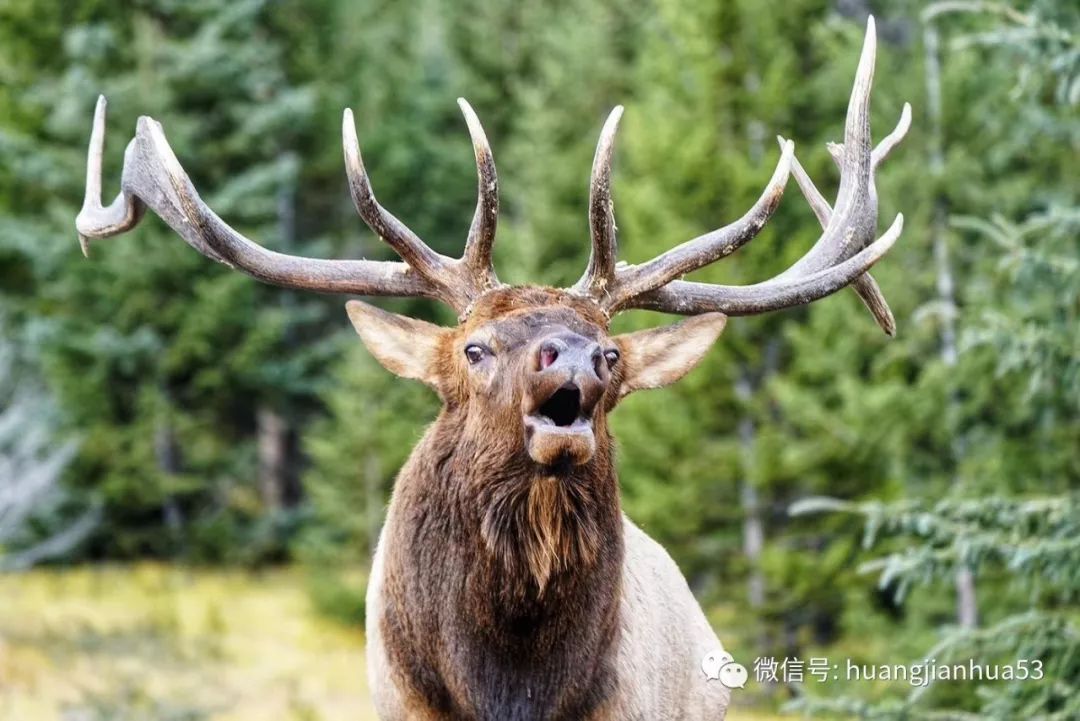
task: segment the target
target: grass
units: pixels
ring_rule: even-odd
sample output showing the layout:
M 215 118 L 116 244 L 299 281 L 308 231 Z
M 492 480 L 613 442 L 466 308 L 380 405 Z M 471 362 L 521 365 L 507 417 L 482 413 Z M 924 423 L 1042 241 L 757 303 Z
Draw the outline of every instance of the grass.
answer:
M 376 719 L 367 694 L 362 634 L 318 618 L 311 610 L 302 574 L 290 570 L 259 573 L 187 570 L 151 565 L 34 572 L 0 579 L 0 720 L 35 721 L 367 721 Z
M 288 569 L 260 572 L 197 570 L 157 565 L 40 570 L 21 575 L 0 576 L 0 721 L 374 721 L 366 680 L 362 633 L 318 616 L 310 602 L 304 573 Z M 735 707 L 727 717 L 732 721 L 783 721 L 780 717 Z

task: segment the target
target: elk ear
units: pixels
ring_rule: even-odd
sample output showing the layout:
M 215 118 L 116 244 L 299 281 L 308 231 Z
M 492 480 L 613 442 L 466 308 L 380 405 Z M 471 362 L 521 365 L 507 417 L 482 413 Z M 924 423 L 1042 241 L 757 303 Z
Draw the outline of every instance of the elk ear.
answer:
M 438 390 L 436 366 L 436 354 L 440 341 L 447 330 L 439 326 L 386 311 L 358 300 L 352 300 L 346 303 L 346 310 L 353 325 L 367 349 L 388 370 L 401 377 L 419 380 Z
M 727 317 L 720 313 L 707 313 L 667 326 L 616 336 L 615 340 L 622 350 L 624 366 L 624 374 L 619 392 L 620 398 L 637 390 L 665 387 L 679 380 L 697 365 L 722 332 L 726 324 Z

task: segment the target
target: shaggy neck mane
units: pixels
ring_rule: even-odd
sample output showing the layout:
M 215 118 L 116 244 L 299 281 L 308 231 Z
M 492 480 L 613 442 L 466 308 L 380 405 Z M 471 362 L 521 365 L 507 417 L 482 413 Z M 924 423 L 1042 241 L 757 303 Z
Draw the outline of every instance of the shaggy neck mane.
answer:
M 389 544 L 380 628 L 392 667 L 423 704 L 453 719 L 482 718 L 522 721 L 573 721 L 587 717 L 613 694 L 616 682 L 612 651 L 618 638 L 623 552 L 622 520 L 609 440 L 602 416 L 596 425 L 597 453 L 583 466 L 547 468 L 530 460 L 519 437 L 511 444 L 508 433 L 475 432 L 452 410 L 445 410 L 413 452 L 398 478 L 388 522 Z
M 425 501 L 455 511 L 458 543 L 478 545 L 475 557 L 508 602 L 539 601 L 552 597 L 552 584 L 562 578 L 577 583 L 594 568 L 607 545 L 621 543 L 621 511 L 606 425 L 602 422 L 597 426 L 598 448 L 593 458 L 583 466 L 542 467 L 529 460 L 524 450 L 490 443 L 490 438 L 468 438 L 461 434 L 462 419 L 445 412 L 430 429 L 421 446 L 430 444 L 438 460 L 425 469 L 416 469 L 409 480 L 426 487 Z M 418 448 L 418 457 L 429 457 Z
M 593 479 L 567 474 L 536 472 L 530 476 L 488 485 L 480 491 L 481 535 L 487 549 L 502 567 L 508 578 L 530 577 L 538 597 L 543 597 L 553 575 L 571 570 L 584 571 L 595 564 L 600 547 L 599 504 L 604 501 L 590 485 Z

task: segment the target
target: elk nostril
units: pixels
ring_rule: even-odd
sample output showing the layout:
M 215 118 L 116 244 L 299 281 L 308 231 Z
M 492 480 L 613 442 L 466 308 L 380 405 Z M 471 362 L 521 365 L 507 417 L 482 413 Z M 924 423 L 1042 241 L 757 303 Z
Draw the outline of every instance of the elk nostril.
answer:
M 548 368 L 559 358 L 559 350 L 553 343 L 545 343 L 541 348 L 539 358 L 541 370 Z

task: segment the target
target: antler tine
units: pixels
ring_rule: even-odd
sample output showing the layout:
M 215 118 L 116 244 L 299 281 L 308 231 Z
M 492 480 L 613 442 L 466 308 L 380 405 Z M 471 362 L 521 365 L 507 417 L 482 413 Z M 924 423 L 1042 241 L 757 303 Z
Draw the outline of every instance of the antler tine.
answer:
M 465 118 L 473 145 L 478 177 L 478 198 L 463 256 L 464 262 L 482 289 L 496 287 L 499 283 L 493 268 L 492 253 L 496 233 L 499 208 L 499 197 L 497 173 L 490 145 L 482 126 L 471 105 L 463 98 L 458 98 L 458 104 Z
M 859 168 L 870 163 L 868 155 L 872 141 L 871 137 L 869 105 L 876 60 L 876 25 L 874 17 L 870 15 L 867 20 L 864 42 L 857 69 L 846 117 L 844 141 L 846 147 L 855 149 L 845 158 L 852 167 Z M 856 182 L 865 180 L 868 174 L 858 173 L 851 176 Z
M 325 260 L 288 255 L 268 250 L 238 233 L 218 217 L 202 200 L 168 144 L 160 124 L 145 115 L 138 120 L 135 136 L 125 151 L 120 193 L 110 206 L 102 207 L 100 199 L 102 157 L 104 148 L 106 101 L 102 96 L 97 103 L 88 155 L 87 186 L 84 205 L 76 220 L 76 227 L 85 253 L 90 240 L 109 237 L 131 229 L 137 224 L 145 208 L 150 208 L 189 244 L 203 255 L 269 283 L 296 289 L 366 295 L 442 298 L 440 289 L 403 263 L 360 260 Z
M 632 298 L 660 287 L 675 279 L 730 255 L 755 237 L 778 207 L 788 179 L 794 154 L 793 142 L 782 143 L 782 154 L 772 176 L 759 198 L 747 213 L 732 223 L 686 242 L 641 265 L 630 267 L 620 272 L 609 302 L 611 310 L 617 310 L 629 303 Z
M 831 218 L 835 222 L 826 226 L 825 232 L 814 246 L 794 264 L 777 277 L 782 278 L 813 273 L 834 264 L 845 256 L 847 242 L 841 233 L 855 231 L 855 237 L 864 239 L 862 243 L 873 237 L 877 218 L 877 198 L 873 184 L 872 149 L 869 122 L 869 103 L 876 56 L 876 33 L 873 15 L 868 18 L 864 42 L 847 110 L 843 145 L 828 144 L 828 149 L 841 170 L 839 189 Z
M 455 261 L 434 251 L 397 218 L 383 207 L 376 199 L 360 153 L 352 109 L 346 108 L 343 114 L 342 132 L 345 163 L 350 193 L 357 212 L 370 229 L 386 242 L 415 271 L 436 285 L 446 285 L 446 271 Z
M 682 314 L 722 312 L 732 315 L 754 314 L 811 302 L 853 283 L 882 328 L 890 335 L 896 330 L 892 316 L 875 282 L 865 273 L 895 242 L 901 232 L 903 216 L 899 214 L 885 235 L 873 242 L 878 211 L 874 174 L 877 165 L 902 138 L 910 123 L 910 109 L 906 106 L 896 130 L 884 139 L 875 151 L 872 147 L 869 124 L 869 99 L 873 76 L 876 48 L 875 23 L 870 16 L 848 107 L 843 144 L 829 147 L 841 170 L 840 186 L 834 207 L 830 207 L 793 156 L 791 163 L 797 182 L 824 228 L 823 234 L 809 251 L 784 272 L 768 281 L 748 286 L 724 286 L 675 280 L 654 290 L 631 296 L 623 302 L 623 307 L 647 308 Z M 782 147 L 788 142 L 780 139 Z
M 892 132 L 880 141 L 871 153 L 871 166 L 874 171 L 880 164 L 903 139 L 909 130 L 911 122 L 911 107 L 909 103 L 905 102 L 897 125 Z M 845 146 L 841 143 L 827 142 L 826 146 L 828 151 L 835 162 L 840 167 L 844 159 L 843 150 Z M 781 144 L 784 139 L 780 138 Z
M 83 255 L 89 257 L 89 243 L 92 238 L 103 238 L 118 234 L 130 229 L 138 223 L 145 208 L 138 199 L 121 191 L 108 208 L 102 205 L 101 192 L 103 159 L 105 139 L 107 101 L 104 95 L 99 95 L 96 105 L 87 160 L 86 186 L 83 206 L 76 218 L 76 226 Z
M 611 185 L 612 165 L 615 138 L 624 108 L 619 104 L 611 111 L 604 125 L 595 151 L 590 180 L 589 209 L 590 234 L 592 243 L 590 257 L 585 273 L 573 287 L 573 291 L 599 299 L 606 296 L 614 279 L 617 256 L 617 229 L 615 224 Z
M 885 158 L 886 159 L 895 147 L 904 139 L 911 125 L 911 107 L 909 103 L 905 102 L 902 109 L 901 116 L 894 130 L 881 141 L 874 149 L 872 155 L 872 165 L 875 170 Z

